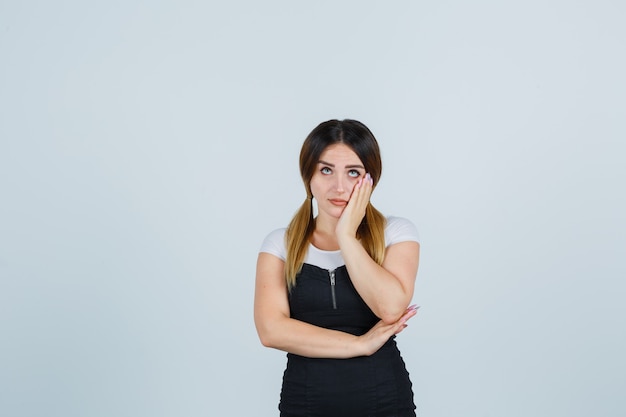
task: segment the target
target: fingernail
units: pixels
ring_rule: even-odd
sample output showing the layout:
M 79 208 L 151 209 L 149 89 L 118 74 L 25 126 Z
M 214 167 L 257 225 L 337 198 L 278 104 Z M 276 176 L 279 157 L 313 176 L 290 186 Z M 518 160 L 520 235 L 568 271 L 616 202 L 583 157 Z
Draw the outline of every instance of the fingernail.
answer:
M 414 310 L 418 308 L 420 308 L 415 304 L 411 305 L 406 309 L 409 310 Z

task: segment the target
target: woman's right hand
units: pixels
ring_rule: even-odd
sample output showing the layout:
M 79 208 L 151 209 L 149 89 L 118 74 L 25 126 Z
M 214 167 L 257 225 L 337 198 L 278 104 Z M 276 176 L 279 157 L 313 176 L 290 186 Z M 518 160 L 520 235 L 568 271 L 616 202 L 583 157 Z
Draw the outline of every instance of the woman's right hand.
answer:
M 417 314 L 418 306 L 413 305 L 408 307 L 404 315 L 397 321 L 391 324 L 386 324 L 381 320 L 366 333 L 359 337 L 359 341 L 364 356 L 369 356 L 373 354 L 377 351 L 388 341 L 390 337 L 399 333 L 407 327 L 406 322 Z

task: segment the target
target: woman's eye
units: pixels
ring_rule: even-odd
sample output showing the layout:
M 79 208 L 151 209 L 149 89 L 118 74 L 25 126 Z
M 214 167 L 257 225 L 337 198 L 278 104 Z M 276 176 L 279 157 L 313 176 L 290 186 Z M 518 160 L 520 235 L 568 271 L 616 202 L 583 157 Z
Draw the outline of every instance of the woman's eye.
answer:
M 360 172 L 356 170 L 350 170 L 348 173 L 349 176 L 355 178 L 359 177 L 360 176 Z
M 326 174 L 327 175 L 331 173 L 332 172 L 330 168 L 328 167 L 324 167 L 319 171 L 323 174 Z

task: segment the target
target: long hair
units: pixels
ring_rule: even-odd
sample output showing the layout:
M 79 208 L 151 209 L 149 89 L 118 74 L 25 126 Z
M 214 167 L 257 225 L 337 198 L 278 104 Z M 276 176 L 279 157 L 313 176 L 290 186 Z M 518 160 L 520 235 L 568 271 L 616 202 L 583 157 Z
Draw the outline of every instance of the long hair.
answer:
M 288 287 L 292 288 L 296 283 L 296 277 L 302 267 L 315 226 L 315 221 L 313 217 L 312 196 L 310 184 L 321 155 L 328 146 L 339 143 L 345 144 L 352 149 L 362 162 L 366 171 L 371 175 L 375 187 L 379 181 L 382 171 L 382 165 L 379 146 L 373 134 L 364 124 L 355 120 L 346 119 L 344 120 L 329 120 L 318 125 L 306 138 L 301 149 L 299 161 L 301 176 L 306 189 L 307 197 L 290 222 L 285 235 L 285 242 L 287 252 L 285 266 L 285 276 Z M 382 264 L 385 252 L 384 230 L 386 218 L 368 202 L 365 215 L 357 230 L 357 235 L 366 251 L 375 262 Z

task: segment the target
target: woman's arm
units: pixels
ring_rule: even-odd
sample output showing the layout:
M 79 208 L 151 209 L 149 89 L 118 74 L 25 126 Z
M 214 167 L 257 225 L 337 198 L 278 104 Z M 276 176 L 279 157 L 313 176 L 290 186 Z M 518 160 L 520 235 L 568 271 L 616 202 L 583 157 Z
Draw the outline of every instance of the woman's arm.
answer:
M 419 261 L 419 244 L 415 242 L 403 242 L 392 245 L 387 248 L 382 266 L 377 264 L 368 254 L 356 237 L 345 237 L 339 239 L 343 257 L 353 284 L 359 294 L 376 315 L 388 324 L 396 322 L 405 311 L 413 296 L 415 280 Z
M 380 322 L 364 335 L 359 337 L 348 333 L 323 328 L 290 318 L 287 289 L 284 277 L 284 261 L 268 253 L 260 253 L 258 257 L 254 309 L 254 315 L 257 331 L 262 344 L 266 346 L 307 357 L 330 358 L 347 358 L 372 354 L 378 350 L 391 336 L 400 332 L 406 327 L 405 321 L 415 315 L 415 310 L 407 310 L 405 314 L 393 323 L 387 324 Z
M 340 248 L 350 276 L 356 290 L 375 314 L 388 324 L 394 323 L 402 316 L 413 296 L 415 280 L 418 268 L 420 247 L 419 243 L 411 241 L 397 243 L 387 247 L 382 265 L 378 265 L 369 255 L 356 237 L 356 231 L 363 218 L 372 190 L 372 184 L 367 176 L 355 186 L 349 202 L 341 216 L 336 228 L 336 234 Z

